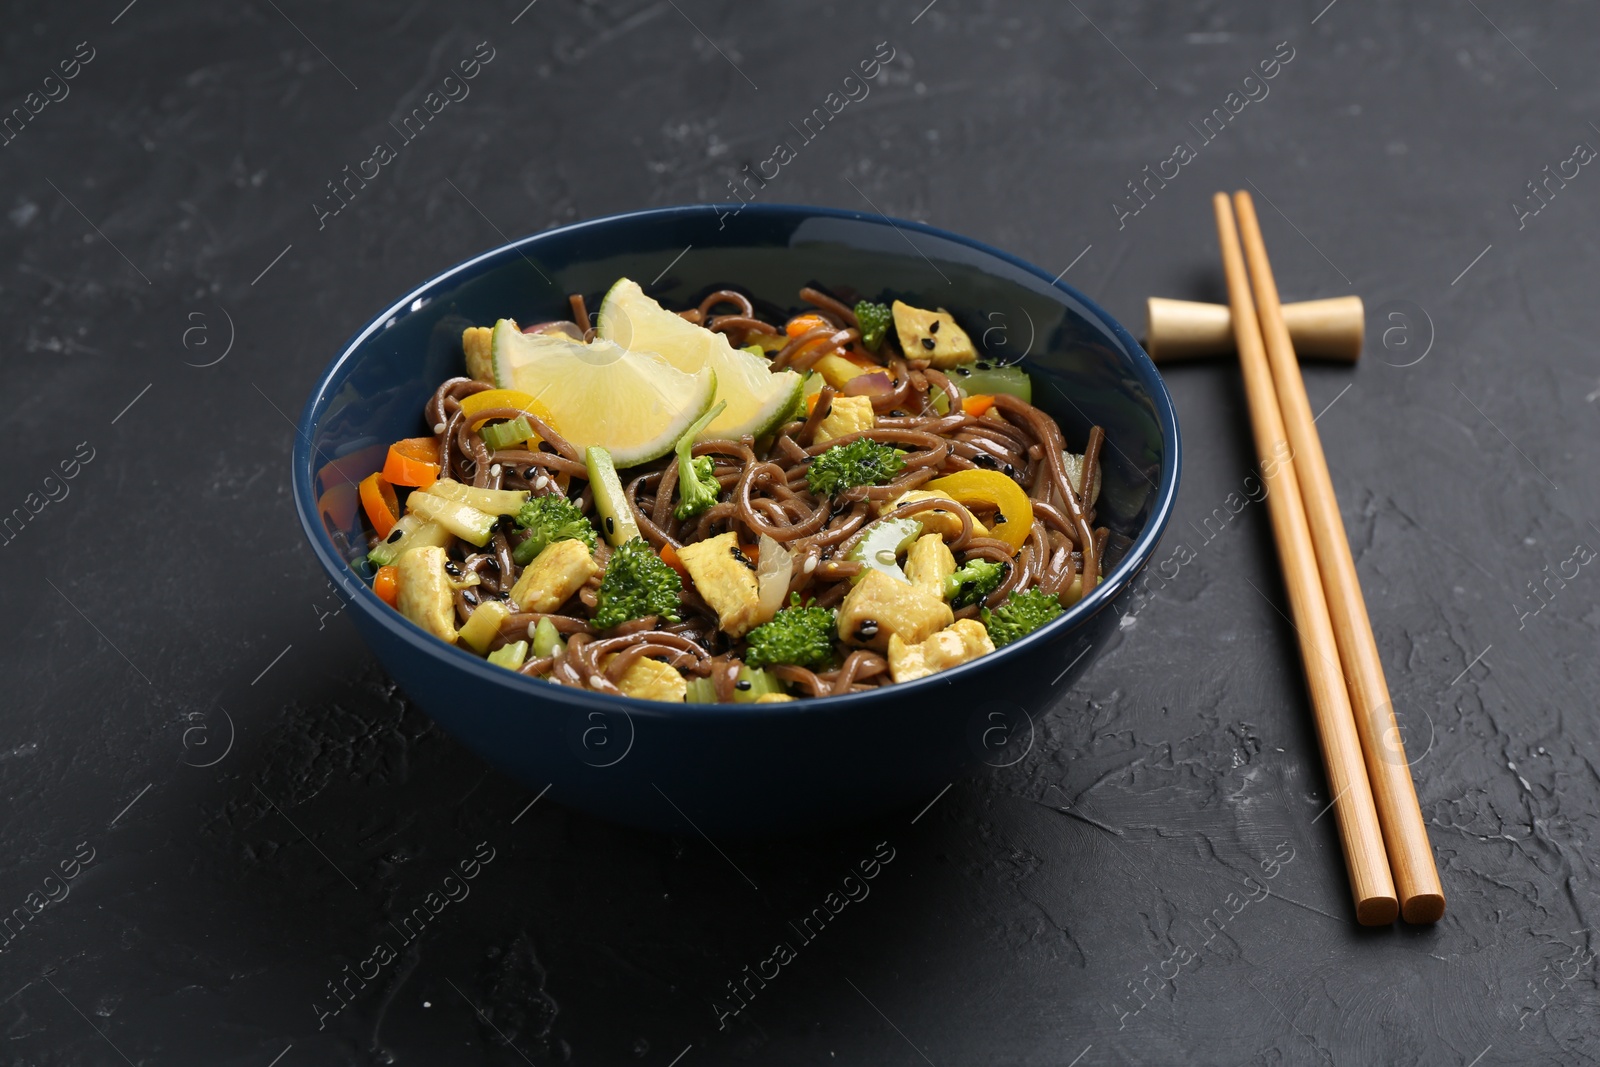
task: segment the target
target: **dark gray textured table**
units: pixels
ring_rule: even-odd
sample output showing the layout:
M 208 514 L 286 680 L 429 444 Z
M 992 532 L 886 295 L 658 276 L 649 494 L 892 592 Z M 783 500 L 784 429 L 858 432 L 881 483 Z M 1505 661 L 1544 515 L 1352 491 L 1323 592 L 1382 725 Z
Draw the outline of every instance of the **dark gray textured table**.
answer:
M 1599 1059 L 1593 923 L 1597 799 L 1595 442 L 1600 304 L 1593 298 L 1600 178 L 1586 168 L 1600 137 L 1593 9 L 1576 3 L 1008 4 L 947 0 L 824 6 L 632 1 L 92 3 L 5 5 L 0 241 L 6 458 L 0 478 L 0 602 L 6 670 L 0 733 L 0 1013 L 4 1064 L 1040 1064 L 1539 1064 Z M 725 846 L 632 833 L 563 810 L 489 771 L 411 708 L 367 656 L 303 546 L 288 497 L 289 418 L 340 341 L 399 291 L 505 238 L 620 209 L 717 199 L 883 41 L 895 54 L 865 100 L 847 105 L 760 196 L 884 212 L 964 231 L 1057 271 L 1136 327 L 1147 294 L 1216 298 L 1221 290 L 1208 198 L 1216 188 L 1253 187 L 1287 299 L 1358 293 L 1369 302 L 1368 353 L 1359 367 L 1310 370 L 1309 385 L 1407 738 L 1451 910 L 1436 928 L 1355 927 L 1274 557 L 1263 507 L 1227 508 L 1253 462 L 1237 369 L 1222 363 L 1170 372 L 1188 451 L 1177 515 L 1158 557 L 1187 560 L 1140 608 L 1083 683 L 1059 699 L 1021 762 L 959 782 L 930 806 L 827 837 Z M 729 994 L 854 867 L 893 856 L 834 921 L 740 1006 Z M 478 74 L 409 139 L 393 126 L 477 53 Z M 328 190 L 383 140 L 396 152 L 346 204 Z M 396 928 L 430 892 L 451 898 L 415 937 Z M 370 954 L 383 938 L 405 947 L 380 965 Z

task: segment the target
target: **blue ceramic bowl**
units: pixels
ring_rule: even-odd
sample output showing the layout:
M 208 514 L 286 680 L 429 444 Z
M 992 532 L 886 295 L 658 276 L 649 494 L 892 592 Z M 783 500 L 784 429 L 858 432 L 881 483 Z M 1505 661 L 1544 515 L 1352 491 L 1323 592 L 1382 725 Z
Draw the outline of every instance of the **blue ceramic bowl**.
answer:
M 1111 608 L 1153 554 L 1179 484 L 1179 438 L 1173 406 L 1153 364 L 1126 330 L 1090 300 L 1038 268 L 966 238 L 911 222 L 806 206 L 672 207 L 604 218 L 540 233 L 459 264 L 403 297 L 355 334 L 317 382 L 301 418 L 293 458 L 293 490 L 299 517 L 316 557 L 350 603 L 350 616 L 377 658 L 416 704 L 486 761 L 559 802 L 617 822 L 665 830 L 738 835 L 790 833 L 926 801 L 979 762 L 1003 766 L 1025 755 L 1036 723 L 1086 666 L 1119 617 Z M 525 322 L 566 316 L 568 293 L 598 294 L 626 274 L 670 307 L 692 306 L 714 288 L 737 286 L 775 315 L 797 308 L 799 288 L 812 283 L 842 296 L 898 296 L 951 310 L 994 361 L 1021 362 L 1034 381 L 1034 403 L 1053 415 L 1077 449 L 1094 423 L 1107 431 L 1098 521 L 1112 530 L 1107 581 L 1053 623 L 1000 652 L 929 678 L 858 694 L 765 705 L 670 705 L 575 690 L 522 677 L 428 636 L 376 598 L 359 572 L 364 551 L 354 483 L 380 466 L 387 442 L 423 431 L 421 408 L 440 380 L 462 373 L 461 329 L 507 316 Z

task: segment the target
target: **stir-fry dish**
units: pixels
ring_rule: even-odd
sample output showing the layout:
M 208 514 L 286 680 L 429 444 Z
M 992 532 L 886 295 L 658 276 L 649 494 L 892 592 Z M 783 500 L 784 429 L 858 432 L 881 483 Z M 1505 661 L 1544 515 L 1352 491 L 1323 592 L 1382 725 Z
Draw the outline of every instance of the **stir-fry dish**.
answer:
M 607 291 L 593 320 L 581 295 L 571 297 L 572 319 L 520 326 L 509 319 L 464 330 L 465 375 L 442 381 L 424 407 L 425 434 L 393 443 L 382 468 L 360 483 L 375 593 L 424 630 L 509 670 L 561 685 L 666 702 L 768 702 L 841 694 L 922 678 L 995 651 L 1053 620 L 1100 580 L 1108 530 L 1094 525 L 1103 431 L 1092 428 L 1080 453 L 1069 450 L 1055 421 L 1031 403 L 1031 380 L 1020 368 L 986 363 L 953 315 L 896 301 L 847 304 L 811 287 L 798 293 L 805 309 L 781 322 L 767 322 L 741 292 L 720 289 L 686 312 L 667 310 L 624 278 Z

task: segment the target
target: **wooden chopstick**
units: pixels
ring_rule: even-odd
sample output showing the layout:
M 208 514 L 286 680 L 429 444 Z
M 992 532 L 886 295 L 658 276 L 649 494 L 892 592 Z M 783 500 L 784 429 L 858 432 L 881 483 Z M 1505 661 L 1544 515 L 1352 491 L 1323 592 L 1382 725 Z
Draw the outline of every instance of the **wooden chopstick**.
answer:
M 1250 195 L 1240 190 L 1234 197 L 1239 229 L 1249 267 L 1268 360 L 1289 441 L 1336 640 L 1403 918 L 1411 923 L 1431 923 L 1443 916 L 1445 901 L 1389 695 L 1380 658 L 1330 476 Z
M 1216 193 L 1214 205 L 1237 347 L 1243 373 L 1256 445 L 1267 489 L 1269 512 L 1311 699 L 1336 821 L 1348 871 L 1358 922 L 1367 926 L 1393 923 L 1398 909 L 1389 864 L 1355 725 L 1298 483 L 1266 355 L 1230 202 L 1225 193 Z

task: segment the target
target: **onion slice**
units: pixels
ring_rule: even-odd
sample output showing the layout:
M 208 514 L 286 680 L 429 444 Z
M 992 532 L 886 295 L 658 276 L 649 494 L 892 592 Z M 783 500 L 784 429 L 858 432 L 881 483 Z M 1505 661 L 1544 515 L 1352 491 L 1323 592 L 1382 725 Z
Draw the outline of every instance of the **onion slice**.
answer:
M 583 342 L 585 338 L 582 330 L 573 322 L 565 320 L 554 320 L 527 326 L 522 329 L 523 334 L 557 334 L 566 336 L 576 341 Z
M 761 622 L 770 621 L 783 606 L 792 577 L 794 560 L 793 552 L 771 536 L 763 533 L 758 544 L 758 561 L 756 574 L 758 586 L 758 617 Z
M 889 374 L 883 370 L 856 375 L 845 382 L 843 388 L 844 395 L 853 396 L 885 397 L 894 393 L 895 385 Z

